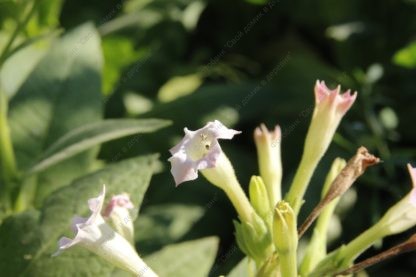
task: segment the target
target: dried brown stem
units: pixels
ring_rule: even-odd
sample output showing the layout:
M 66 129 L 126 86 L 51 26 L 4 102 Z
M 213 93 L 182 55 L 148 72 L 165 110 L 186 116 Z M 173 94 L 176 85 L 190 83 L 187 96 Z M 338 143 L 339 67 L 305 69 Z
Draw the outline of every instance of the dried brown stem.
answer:
M 313 210 L 305 221 L 298 230 L 299 238 L 301 237 L 316 219 L 325 207 L 333 200 L 338 197 L 342 195 L 348 190 L 358 177 L 362 175 L 368 167 L 376 164 L 380 162 L 380 159 L 369 153 L 365 147 L 361 146 L 357 151 L 356 155 L 351 158 L 346 165 L 338 175 L 332 183 L 330 188 L 325 196 L 318 204 Z

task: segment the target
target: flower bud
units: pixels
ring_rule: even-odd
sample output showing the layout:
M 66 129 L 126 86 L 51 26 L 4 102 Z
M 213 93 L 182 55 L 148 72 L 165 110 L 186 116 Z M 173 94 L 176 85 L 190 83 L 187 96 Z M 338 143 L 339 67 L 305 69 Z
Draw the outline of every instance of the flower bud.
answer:
M 132 219 L 129 210 L 133 209 L 134 207 L 130 199 L 128 194 L 124 193 L 117 195 L 113 196 L 109 203 L 105 209 L 103 215 L 105 218 L 109 218 L 111 221 L 113 226 L 119 234 L 121 234 L 125 238 L 132 244 L 134 244 L 134 227 Z
M 237 243 L 239 247 L 244 253 L 255 261 L 258 266 L 259 266 L 272 254 L 274 249 L 269 231 L 266 224 L 258 215 L 254 215 L 251 222 L 242 221 L 241 223 L 234 221 L 234 224 L 236 232 L 236 237 Z
M 296 250 L 298 241 L 297 229 L 296 216 L 293 210 L 287 202 L 282 200 L 278 202 L 274 211 L 273 230 L 273 240 L 277 250 L 280 253 Z
M 272 209 L 276 205 L 277 201 L 281 200 L 281 186 L 282 174 L 281 151 L 281 131 L 279 126 L 277 125 L 273 131 L 269 132 L 265 125 L 261 123 L 260 127 L 257 127 L 254 132 L 254 138 L 257 149 L 260 176 L 262 177 L 269 195 L 270 203 Z
M 267 222 L 269 222 L 269 218 L 270 218 L 272 214 L 270 210 L 270 206 L 268 196 L 265 185 L 263 182 L 262 178 L 258 176 L 252 176 L 250 182 L 249 187 L 249 191 L 250 201 L 256 212 Z
M 286 201 L 279 201 L 276 206 L 274 215 L 273 226 L 273 241 L 278 253 L 280 261 L 280 268 L 281 276 L 290 277 L 297 277 L 297 267 L 296 256 L 298 241 L 297 225 L 296 220 L 296 215 L 293 210 L 290 206 Z

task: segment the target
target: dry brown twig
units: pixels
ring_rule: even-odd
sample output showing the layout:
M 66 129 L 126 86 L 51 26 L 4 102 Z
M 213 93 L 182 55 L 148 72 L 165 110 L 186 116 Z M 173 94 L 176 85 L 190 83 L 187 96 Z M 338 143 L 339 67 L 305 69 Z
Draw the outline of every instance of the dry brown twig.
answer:
M 338 175 L 332 183 L 325 197 L 321 200 L 298 230 L 299 238 L 302 236 L 315 220 L 326 206 L 332 201 L 336 198 L 344 194 L 351 186 L 355 182 L 357 178 L 363 174 L 368 167 L 379 163 L 380 159 L 377 157 L 369 153 L 369 152 L 365 147 L 361 146 L 357 151 L 355 155 L 349 160 L 347 164 Z

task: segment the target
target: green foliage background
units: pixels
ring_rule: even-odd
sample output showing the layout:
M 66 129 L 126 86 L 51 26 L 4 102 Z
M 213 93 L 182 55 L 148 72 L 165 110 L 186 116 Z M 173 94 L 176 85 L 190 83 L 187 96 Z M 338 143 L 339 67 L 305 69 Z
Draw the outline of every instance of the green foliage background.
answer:
M 334 224 L 332 248 L 348 241 L 374 223 L 390 205 L 406 194 L 412 185 L 404 165 L 416 160 L 415 104 L 416 100 L 416 2 L 412 0 L 385 1 L 327 1 L 197 0 L 59 1 L 43 0 L 38 3 L 34 15 L 17 40 L 17 44 L 30 37 L 32 43 L 23 45 L 7 59 L 0 73 L 1 88 L 10 98 L 8 115 L 19 168 L 36 172 L 22 182 L 32 199 L 19 199 L 18 204 L 23 213 L 5 219 L 0 229 L 0 237 L 25 236 L 30 229 L 30 247 L 49 250 L 36 256 L 41 262 L 28 265 L 14 260 L 8 252 L 19 248 L 14 241 L 0 240 L 0 268 L 11 274 L 39 274 L 43 264 L 58 268 L 48 256 L 55 245 L 44 241 L 54 227 L 47 226 L 62 210 L 53 210 L 55 201 L 64 201 L 80 187 L 77 202 L 89 198 L 87 191 L 98 192 L 100 187 L 88 188 L 85 178 L 97 178 L 96 183 L 102 182 L 105 174 L 120 166 L 131 186 L 122 189 L 138 194 L 138 187 L 143 188 L 142 197 L 152 172 L 156 172 L 150 182 L 136 226 L 138 250 L 153 265 L 169 262 L 178 253 L 187 253 L 193 258 L 186 262 L 190 271 L 162 267 L 171 276 L 186 276 L 190 273 L 214 276 L 227 273 L 243 258 L 235 243 L 232 222 L 236 214 L 223 194 L 201 178 L 176 188 L 169 172 L 168 151 L 182 135 L 182 128 L 198 129 L 210 120 L 216 119 L 244 133 L 221 145 L 235 166 L 240 181 L 247 187 L 250 176 L 258 173 L 252 130 L 262 121 L 270 127 L 279 123 L 283 132 L 284 192 L 290 183 L 300 157 L 313 103 L 313 87 L 316 79 L 324 80 L 332 87 L 338 85 L 358 91 L 358 99 L 342 123 L 327 156 L 323 160 L 309 188 L 302 216 L 306 216 L 318 199 L 322 182 L 332 160 L 338 156 L 348 159 L 363 144 L 385 161 L 366 173 L 342 202 L 337 214 L 342 226 Z M 15 22 L 27 9 L 29 1 L 0 1 L 0 49 L 15 28 Z M 370 268 L 367 272 L 372 276 L 411 276 L 416 270 L 416 254 L 412 253 Z M 72 153 L 70 159 L 41 171 L 32 165 L 53 158 L 53 153 L 74 141 L 93 137 L 93 142 Z M 410 232 L 387 239 L 363 256 L 370 256 L 407 238 Z M 90 274 L 110 274 L 114 269 L 86 260 L 92 267 Z M 124 119 L 123 124 L 101 125 L 102 119 Z M 173 121 L 168 128 L 167 121 L 143 122 L 134 119 L 161 118 Z M 219 251 L 214 262 L 216 239 L 208 236 L 219 236 Z M 142 163 L 147 163 L 143 173 L 129 171 L 130 167 L 140 169 Z M 78 259 L 88 259 L 84 251 L 73 254 Z M 32 221 L 41 223 L 36 231 L 29 226 Z M 75 129 L 76 133 L 62 141 L 62 136 Z M 161 153 L 159 163 L 149 153 Z M 50 276 L 64 273 L 51 269 Z M 25 272 L 17 272 L 20 266 L 27 268 Z M 118 182 L 109 180 L 111 188 Z M 181 243 L 165 248 L 169 243 Z M 189 244 L 193 239 L 198 247 Z M 156 132 L 138 136 L 134 134 Z

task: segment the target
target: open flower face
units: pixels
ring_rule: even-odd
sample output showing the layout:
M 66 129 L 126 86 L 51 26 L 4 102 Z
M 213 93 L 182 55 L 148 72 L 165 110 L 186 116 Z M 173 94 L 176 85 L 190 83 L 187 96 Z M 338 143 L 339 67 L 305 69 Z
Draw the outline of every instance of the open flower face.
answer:
M 198 170 L 216 167 L 215 166 L 222 151 L 217 139 L 232 139 L 237 134 L 242 132 L 226 128 L 222 123 L 217 120 L 213 122 L 209 122 L 202 128 L 195 131 L 191 131 L 186 128 L 184 129 L 185 135 L 181 142 L 171 149 L 170 150 L 172 156 L 169 160 L 171 163 L 171 172 L 177 185 L 183 182 L 193 180 L 198 177 Z

